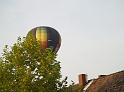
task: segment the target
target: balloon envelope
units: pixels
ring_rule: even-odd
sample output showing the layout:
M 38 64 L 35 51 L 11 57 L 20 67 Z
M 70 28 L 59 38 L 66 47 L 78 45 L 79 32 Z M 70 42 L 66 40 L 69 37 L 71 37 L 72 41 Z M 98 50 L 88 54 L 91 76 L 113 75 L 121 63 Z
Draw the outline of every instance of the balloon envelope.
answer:
M 54 29 L 50 27 L 40 26 L 42 27 L 38 27 L 34 28 L 30 31 L 28 32 L 31 33 L 32 33 L 33 37 L 40 42 L 41 48 L 45 49 L 46 48 L 52 48 L 54 52 L 57 52 L 59 50 L 61 43 L 61 38 L 59 33 Z

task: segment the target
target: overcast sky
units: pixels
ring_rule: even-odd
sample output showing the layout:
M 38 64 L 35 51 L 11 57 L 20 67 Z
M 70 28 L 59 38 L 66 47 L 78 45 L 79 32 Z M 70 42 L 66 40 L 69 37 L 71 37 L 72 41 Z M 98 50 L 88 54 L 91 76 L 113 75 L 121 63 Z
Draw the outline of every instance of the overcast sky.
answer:
M 78 82 L 78 74 L 83 73 L 84 73 L 88 74 L 89 78 L 93 78 L 100 74 L 108 74 L 122 70 L 124 70 L 124 0 L 0 0 L 0 53 L 2 53 L 2 50 L 5 44 L 11 45 L 16 42 L 17 38 L 17 37 L 22 36 L 20 37 L 26 36 L 29 30 L 35 27 L 40 26 L 49 26 L 55 28 L 60 33 L 62 40 L 62 44 L 60 49 L 58 53 L 58 60 L 61 61 L 62 73 L 63 76 L 68 76 L 70 80 L 74 80 L 72 81 Z

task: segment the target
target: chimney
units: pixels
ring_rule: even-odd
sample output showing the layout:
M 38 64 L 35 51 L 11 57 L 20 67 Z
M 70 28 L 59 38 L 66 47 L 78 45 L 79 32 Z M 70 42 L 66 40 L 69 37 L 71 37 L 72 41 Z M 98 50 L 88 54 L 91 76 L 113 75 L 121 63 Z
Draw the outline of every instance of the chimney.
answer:
M 87 81 L 87 75 L 85 74 L 80 74 L 79 77 L 79 85 L 83 86 L 84 87 L 86 85 Z

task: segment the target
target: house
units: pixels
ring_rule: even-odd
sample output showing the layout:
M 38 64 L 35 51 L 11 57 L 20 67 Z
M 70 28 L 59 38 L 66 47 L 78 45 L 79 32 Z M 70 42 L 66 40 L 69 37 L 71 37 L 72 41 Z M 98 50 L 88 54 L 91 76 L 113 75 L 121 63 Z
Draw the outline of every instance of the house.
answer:
M 81 92 L 124 92 L 124 71 L 119 71 L 121 72 L 117 72 L 109 75 L 99 75 L 97 79 L 95 79 L 87 80 L 87 75 L 85 74 L 80 74 L 79 77 L 79 86 L 82 86 L 83 87 L 83 91 Z

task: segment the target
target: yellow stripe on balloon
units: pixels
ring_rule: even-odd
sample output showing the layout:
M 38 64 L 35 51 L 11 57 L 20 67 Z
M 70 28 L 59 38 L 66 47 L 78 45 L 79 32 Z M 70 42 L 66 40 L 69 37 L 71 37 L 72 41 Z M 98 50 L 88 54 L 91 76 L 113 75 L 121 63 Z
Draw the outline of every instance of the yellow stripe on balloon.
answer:
M 39 41 L 42 39 L 40 38 L 41 36 L 40 32 L 40 28 L 37 28 L 36 33 L 36 39 Z
M 36 38 L 39 42 L 40 40 L 40 43 L 42 47 L 43 48 L 47 48 L 47 32 L 45 28 L 37 28 L 36 33 Z

